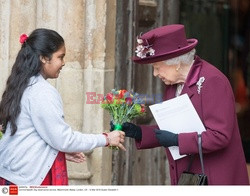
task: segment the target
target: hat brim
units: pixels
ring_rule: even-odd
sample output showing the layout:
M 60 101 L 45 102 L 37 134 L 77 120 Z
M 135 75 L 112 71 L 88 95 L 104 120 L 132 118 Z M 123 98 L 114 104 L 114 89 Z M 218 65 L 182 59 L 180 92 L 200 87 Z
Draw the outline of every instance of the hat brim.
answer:
M 136 56 L 132 57 L 132 59 L 135 63 L 142 64 L 148 64 L 162 61 L 177 57 L 186 53 L 190 51 L 198 44 L 198 40 L 196 39 L 187 39 L 188 44 L 187 46 L 167 53 L 161 54 L 156 55 L 147 57 L 145 58 L 140 58 Z

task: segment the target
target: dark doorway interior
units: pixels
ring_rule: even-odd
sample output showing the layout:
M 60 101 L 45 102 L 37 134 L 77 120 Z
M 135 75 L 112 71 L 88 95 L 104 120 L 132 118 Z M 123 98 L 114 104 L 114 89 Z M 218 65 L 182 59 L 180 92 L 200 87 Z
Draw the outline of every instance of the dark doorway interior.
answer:
M 250 54 L 249 50 L 250 42 L 250 0 L 189 0 L 191 1 L 181 0 L 180 3 L 180 23 L 185 24 L 188 36 L 197 38 L 199 41 L 197 48 L 198 55 L 207 60 L 220 69 L 229 79 L 232 85 L 234 91 L 236 102 L 236 108 L 242 139 L 243 146 L 245 153 L 247 162 L 250 162 L 250 125 L 249 121 L 250 117 L 250 98 L 249 94 L 250 90 Z

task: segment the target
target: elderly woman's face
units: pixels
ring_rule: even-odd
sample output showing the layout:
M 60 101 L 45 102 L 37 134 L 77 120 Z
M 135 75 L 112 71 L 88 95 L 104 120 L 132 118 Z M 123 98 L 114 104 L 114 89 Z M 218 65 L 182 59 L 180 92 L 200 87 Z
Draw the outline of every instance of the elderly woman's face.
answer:
M 176 70 L 176 68 L 179 66 L 175 64 L 171 65 L 166 65 L 165 62 L 157 62 L 153 64 L 153 68 L 154 68 L 153 74 L 154 76 L 159 78 L 167 85 L 171 85 L 175 84 L 179 82 L 178 73 Z

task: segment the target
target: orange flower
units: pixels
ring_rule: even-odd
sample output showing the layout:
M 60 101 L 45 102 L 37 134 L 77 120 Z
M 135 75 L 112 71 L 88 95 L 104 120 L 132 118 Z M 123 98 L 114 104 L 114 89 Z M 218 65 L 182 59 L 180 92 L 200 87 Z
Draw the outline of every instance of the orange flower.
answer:
M 124 94 L 128 91 L 126 90 L 119 90 L 118 92 L 120 93 L 116 94 L 116 98 L 121 99 L 125 98 L 124 97 Z

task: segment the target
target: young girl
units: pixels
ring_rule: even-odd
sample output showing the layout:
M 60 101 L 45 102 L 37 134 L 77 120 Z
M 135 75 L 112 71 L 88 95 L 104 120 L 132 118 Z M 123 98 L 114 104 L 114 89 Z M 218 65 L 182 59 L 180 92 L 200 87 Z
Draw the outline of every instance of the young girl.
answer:
M 76 162 L 82 162 L 85 158 L 81 152 L 88 151 L 98 147 L 102 147 L 110 145 L 117 146 L 123 150 L 125 149 L 121 142 L 124 142 L 124 132 L 120 131 L 100 134 L 83 134 L 77 131 L 73 131 L 69 125 L 64 121 L 64 117 L 62 100 L 58 92 L 46 79 L 51 78 L 58 78 L 61 69 L 64 65 L 65 47 L 63 38 L 55 31 L 47 29 L 36 29 L 28 36 L 24 34 L 19 38 L 22 45 L 12 69 L 12 71 L 7 81 L 7 84 L 0 103 L 0 123 L 3 127 L 3 136 L 0 142 L 0 185 L 16 184 L 19 185 L 68 185 L 65 155 L 68 160 Z

